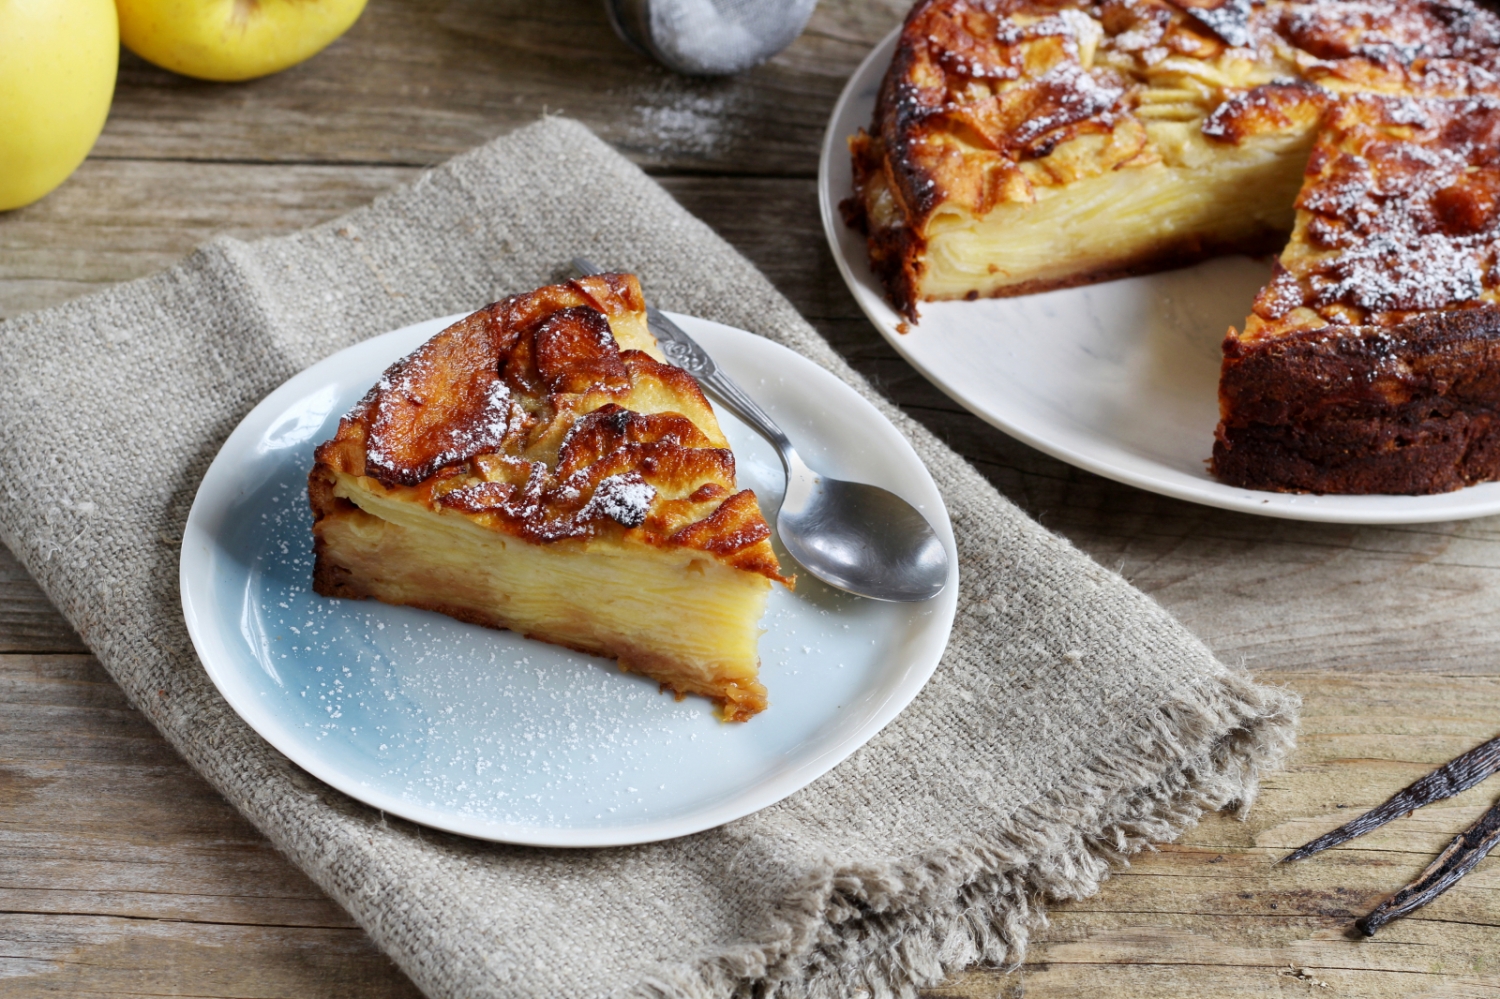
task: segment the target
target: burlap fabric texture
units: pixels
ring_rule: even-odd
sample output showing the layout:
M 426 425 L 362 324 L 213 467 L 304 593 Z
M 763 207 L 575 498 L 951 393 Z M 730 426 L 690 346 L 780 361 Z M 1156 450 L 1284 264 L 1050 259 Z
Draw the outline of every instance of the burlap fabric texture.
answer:
M 581 125 L 553 117 L 490 143 L 339 220 L 283 239 L 212 242 L 169 271 L 0 325 L 0 533 L 132 699 L 190 763 L 342 904 L 432 997 L 845 997 L 903 995 L 967 965 L 1015 960 L 1042 919 L 1041 900 L 1092 894 L 1113 859 L 1176 835 L 1206 810 L 1249 805 L 1261 772 L 1291 744 L 1296 700 L 1223 664 L 1151 600 L 1025 516 L 953 452 L 871 389 L 746 260 Z M 178 537 L 199 481 L 221 442 L 252 405 L 297 371 L 358 340 L 416 321 L 471 308 L 558 278 L 575 253 L 636 270 L 660 305 L 750 330 L 799 351 L 857 388 L 905 432 L 941 487 L 958 537 L 963 592 L 949 649 L 929 686 L 895 722 L 840 767 L 782 803 L 718 829 L 670 842 L 622 849 L 553 851 L 468 841 L 386 818 L 302 774 L 242 723 L 211 686 L 186 636 L 178 595 Z

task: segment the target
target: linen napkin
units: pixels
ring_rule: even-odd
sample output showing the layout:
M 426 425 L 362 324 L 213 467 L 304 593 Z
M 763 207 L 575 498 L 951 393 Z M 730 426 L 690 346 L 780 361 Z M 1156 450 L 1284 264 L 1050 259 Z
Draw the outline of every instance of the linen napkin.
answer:
M 901 997 L 973 963 L 1016 961 L 1042 916 L 1041 900 L 1090 895 L 1114 861 L 1152 841 L 1170 840 L 1208 809 L 1249 806 L 1260 772 L 1290 748 L 1296 699 L 1223 664 L 1151 600 L 1022 514 L 958 456 L 870 388 L 752 266 L 637 169 L 576 123 L 551 117 L 466 154 L 344 218 L 282 239 L 213 241 L 168 271 L 0 325 L 0 533 L 128 694 L 185 758 L 354 916 L 431 997 Z M 905 713 L 843 765 L 780 804 L 706 833 L 641 847 L 566 851 L 502 846 L 441 834 L 387 818 L 315 781 L 269 747 L 226 706 L 195 657 L 181 617 L 176 543 L 199 481 L 223 439 L 256 402 L 295 372 L 360 339 L 556 280 L 576 253 L 635 270 L 660 305 L 750 330 L 801 352 L 862 392 L 906 434 L 942 489 L 958 540 L 962 594 L 952 641 L 933 679 Z

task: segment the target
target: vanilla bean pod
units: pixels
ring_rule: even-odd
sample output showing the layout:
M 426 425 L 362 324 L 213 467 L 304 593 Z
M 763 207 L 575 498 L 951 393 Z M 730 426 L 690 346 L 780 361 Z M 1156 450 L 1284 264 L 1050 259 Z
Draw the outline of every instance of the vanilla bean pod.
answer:
M 1463 754 L 1411 784 L 1381 805 L 1299 848 L 1278 862 L 1285 863 L 1302 859 L 1371 831 L 1422 806 L 1450 797 L 1470 788 L 1500 770 L 1500 736 L 1489 741 Z
M 1456 837 L 1417 878 L 1380 904 L 1369 914 L 1355 922 L 1356 929 L 1366 936 L 1371 936 L 1381 927 L 1393 920 L 1402 917 L 1434 900 L 1465 875 L 1500 842 L 1500 800 L 1473 825 Z

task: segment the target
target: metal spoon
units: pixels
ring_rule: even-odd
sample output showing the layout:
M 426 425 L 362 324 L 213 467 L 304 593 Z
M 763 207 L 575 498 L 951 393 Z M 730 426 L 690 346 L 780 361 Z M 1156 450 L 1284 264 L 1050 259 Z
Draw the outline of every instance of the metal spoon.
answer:
M 810 469 L 799 456 L 788 437 L 748 394 L 739 387 L 688 334 L 656 309 L 647 306 L 648 324 L 671 362 L 688 371 L 732 411 L 766 438 L 778 451 L 788 480 L 784 499 L 776 520 L 777 533 L 790 555 L 812 575 L 833 587 L 876 600 L 914 602 L 933 598 L 943 590 L 949 573 L 949 555 L 929 523 L 911 504 L 882 487 L 825 477 Z M 602 271 L 587 259 L 574 258 L 573 266 L 587 276 Z

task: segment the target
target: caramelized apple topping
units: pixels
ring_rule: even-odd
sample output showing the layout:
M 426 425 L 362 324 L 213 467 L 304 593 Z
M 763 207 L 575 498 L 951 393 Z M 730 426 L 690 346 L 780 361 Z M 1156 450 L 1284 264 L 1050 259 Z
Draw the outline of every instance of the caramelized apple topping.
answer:
M 387 490 L 409 490 L 434 507 L 468 516 L 488 527 L 538 544 L 593 537 L 603 532 L 624 532 L 644 543 L 697 548 L 739 567 L 782 580 L 753 492 L 736 490 L 734 460 L 701 389 L 689 373 L 665 363 L 645 326 L 643 298 L 633 276 L 601 275 L 503 300 L 455 323 L 390 368 L 318 451 L 314 479 L 339 473 L 367 477 Z
M 1257 336 L 1272 336 L 1287 328 L 1321 324 L 1394 326 L 1406 321 L 1415 311 L 1478 306 L 1497 299 L 1496 249 L 1500 234 L 1500 101 L 1492 98 L 1445 99 L 1352 95 L 1331 109 L 1308 166 L 1308 178 L 1298 202 L 1298 230 L 1254 308 Z
M 880 92 L 870 130 L 851 140 L 855 193 L 841 206 L 847 221 L 867 234 L 871 264 L 898 309 L 914 320 L 919 298 L 959 296 L 950 286 L 933 293 L 929 250 L 959 223 L 984 218 L 1008 204 L 1029 205 L 1080 182 L 1134 169 L 1203 167 L 1216 157 L 1302 153 L 1332 106 L 1367 95 L 1417 99 L 1483 99 L 1500 94 L 1500 17 L 1470 0 L 922 0 L 911 10 Z M 1487 225 L 1483 192 L 1459 188 L 1443 197 L 1452 226 Z M 1102 263 L 1091 273 L 997 284 L 974 293 L 1009 294 L 1113 275 Z M 1150 269 L 1194 258 L 1191 245 L 1180 252 L 1164 246 L 1154 261 L 1121 259 L 1110 266 Z M 1412 297 L 1397 292 L 1370 309 L 1398 309 Z M 1202 239 L 1198 257 L 1213 251 L 1212 239 Z M 1423 261 L 1442 252 L 1426 246 Z M 1457 264 L 1444 258 L 1445 274 Z

